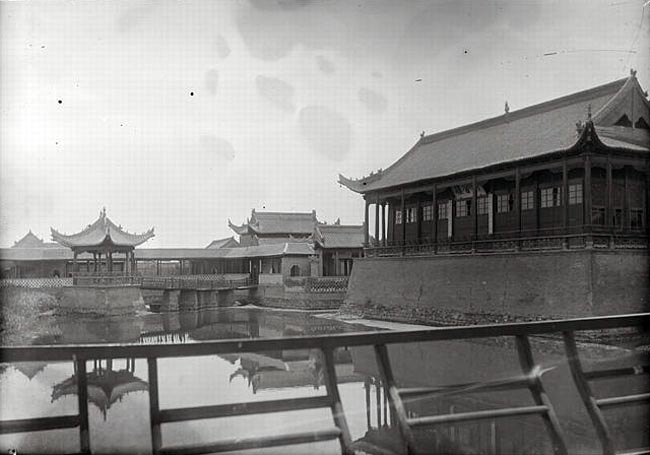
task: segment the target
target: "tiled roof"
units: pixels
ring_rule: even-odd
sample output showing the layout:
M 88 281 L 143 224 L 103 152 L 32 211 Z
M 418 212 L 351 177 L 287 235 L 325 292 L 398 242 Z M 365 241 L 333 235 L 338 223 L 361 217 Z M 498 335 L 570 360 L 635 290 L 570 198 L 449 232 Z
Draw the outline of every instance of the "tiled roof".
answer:
M 317 245 L 321 248 L 362 248 L 364 241 L 364 225 L 329 225 L 319 224 L 316 228 L 314 237 Z
M 298 238 L 290 236 L 285 237 L 256 237 L 256 241 L 258 242 L 258 245 L 264 245 L 282 243 L 313 243 L 311 236 L 306 238 L 302 237 Z
M 235 238 L 231 236 L 231 237 L 215 240 L 210 243 L 206 248 L 208 249 L 225 248 L 239 247 L 239 242 Z
M 60 244 L 45 242 L 30 231 L 26 235 L 19 240 L 15 242 L 11 248 L 62 248 Z
M 275 235 L 279 234 L 294 235 L 310 235 L 313 231 L 314 227 L 317 222 L 316 212 L 306 213 L 280 212 L 258 212 L 253 209 L 250 220 L 240 226 L 234 225 L 229 221 L 229 227 L 239 235 L 243 235 L 249 233 L 260 235 Z
M 99 217 L 95 222 L 79 233 L 68 235 L 62 234 L 51 227 L 52 239 L 62 245 L 69 248 L 91 246 L 98 246 L 104 244 L 111 244 L 119 246 L 129 246 L 134 247 L 143 243 L 154 236 L 153 228 L 141 234 L 134 234 L 124 231 L 121 226 L 116 225 L 107 217 L 105 209 L 100 213 Z
M 475 170 L 506 162 L 529 158 L 567 149 L 576 143 L 579 136 L 575 124 L 586 121 L 589 109 L 595 113 L 593 117 L 596 126 L 608 125 L 604 120 L 611 121 L 607 117 L 614 108 L 633 93 L 643 93 L 634 75 L 629 78 L 620 80 L 567 96 L 512 112 L 490 119 L 423 137 L 404 155 L 388 168 L 363 179 L 353 180 L 340 176 L 339 182 L 356 192 L 363 193 L 446 176 L 466 171 Z M 619 138 L 613 138 L 620 147 L 629 141 L 623 141 Z M 642 108 L 648 109 L 647 99 L 643 98 Z M 607 137 L 602 141 L 609 146 Z

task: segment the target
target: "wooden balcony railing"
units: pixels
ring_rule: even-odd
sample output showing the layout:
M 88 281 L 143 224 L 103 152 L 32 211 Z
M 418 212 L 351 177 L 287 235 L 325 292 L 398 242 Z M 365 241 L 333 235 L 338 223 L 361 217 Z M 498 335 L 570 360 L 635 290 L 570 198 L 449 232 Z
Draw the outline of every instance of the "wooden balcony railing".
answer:
M 592 248 L 597 249 L 617 249 L 621 250 L 648 249 L 649 245 L 649 236 L 643 232 L 635 233 L 617 234 L 601 232 L 577 233 L 572 230 L 562 232 L 556 229 L 549 229 L 532 232 L 510 232 L 491 235 L 473 236 L 465 240 L 434 241 L 430 238 L 425 237 L 418 240 L 412 240 L 389 242 L 385 246 L 378 242 L 367 246 L 364 250 L 366 257 L 387 256 L 404 256 L 463 253 L 467 254 L 476 253 L 518 251 L 567 250 Z
M 78 414 L 71 415 L 0 421 L 0 434 L 79 427 L 80 453 L 90 453 L 91 449 L 88 419 L 88 396 L 86 376 L 86 362 L 93 359 L 146 358 L 148 363 L 150 430 L 153 454 L 203 454 L 338 439 L 343 454 L 353 454 L 351 438 L 339 393 L 334 365 L 334 350 L 341 347 L 373 346 L 383 382 L 387 385 L 389 405 L 397 420 L 401 436 L 408 453 L 416 453 L 418 449 L 413 433 L 413 427 L 433 426 L 445 423 L 528 415 L 541 416 L 556 454 L 567 455 L 566 442 L 554 407 L 547 394 L 530 346 L 529 337 L 535 335 L 560 334 L 564 337 L 564 344 L 573 380 L 580 393 L 605 455 L 616 455 L 616 450 L 603 412 L 609 409 L 650 402 L 650 393 L 597 398 L 588 382 L 607 378 L 646 374 L 650 371 L 647 364 L 615 369 L 584 371 L 574 342 L 576 332 L 595 330 L 603 331 L 634 327 L 647 331 L 650 322 L 650 313 L 630 315 L 511 324 L 440 328 L 411 331 L 372 332 L 284 338 L 224 340 L 187 344 L 146 345 L 79 345 L 0 347 L 0 358 L 4 362 L 57 361 L 73 361 L 77 370 Z M 206 406 L 160 409 L 158 362 L 160 358 L 202 356 L 228 353 L 291 350 L 316 349 L 323 351 L 326 392 L 325 396 Z M 488 337 L 514 337 L 523 376 L 513 379 L 441 387 L 399 388 L 395 383 L 388 349 L 389 345 L 433 341 L 474 339 Z M 319 431 L 220 441 L 204 444 L 165 447 L 162 443 L 162 424 L 192 420 L 320 408 L 330 407 L 335 425 Z M 479 391 L 528 389 L 535 404 L 442 415 L 407 417 L 403 397 L 428 396 L 440 393 L 474 393 Z M 649 453 L 647 448 L 633 453 Z

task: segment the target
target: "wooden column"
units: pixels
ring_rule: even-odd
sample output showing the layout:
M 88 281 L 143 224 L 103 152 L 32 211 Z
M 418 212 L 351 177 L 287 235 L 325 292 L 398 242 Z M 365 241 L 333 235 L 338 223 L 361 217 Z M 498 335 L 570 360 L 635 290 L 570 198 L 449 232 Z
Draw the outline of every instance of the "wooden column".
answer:
M 629 229 L 630 223 L 630 182 L 628 176 L 627 168 L 623 166 L 623 218 L 622 222 L 623 226 L 623 230 Z
M 432 188 L 432 200 L 431 198 L 432 206 L 432 231 L 433 243 L 435 244 L 437 243 L 438 229 L 438 218 L 437 195 L 437 186 L 435 183 Z
M 369 202 L 366 200 L 364 200 L 365 205 L 364 220 L 364 245 L 368 247 L 369 241 Z
M 72 270 L 74 275 L 77 271 L 77 253 L 75 250 L 73 253 L 73 265 Z
M 385 201 L 381 203 L 382 208 L 381 212 L 382 226 L 382 236 L 383 246 L 387 246 L 387 241 L 386 234 L 387 236 L 386 225 L 386 203 Z
M 584 195 L 584 224 L 591 227 L 592 221 L 592 212 L 591 181 L 591 157 L 587 154 L 584 159 L 584 178 L 585 182 Z
M 416 201 L 415 217 L 416 215 L 416 239 L 418 244 L 420 244 L 421 236 L 421 221 L 420 206 L 420 202 L 418 198 Z
M 379 247 L 379 216 L 380 212 L 379 207 L 379 198 L 377 195 L 375 202 L 375 245 Z
M 612 165 L 610 155 L 608 155 L 606 165 L 606 196 L 605 225 L 608 229 L 612 227 L 613 208 L 613 194 Z
M 569 202 L 568 191 L 568 168 L 567 159 L 565 156 L 562 163 L 562 194 L 563 216 L 563 227 L 566 229 L 569 223 L 569 207 L 568 200 Z
M 405 245 L 406 231 L 406 222 L 405 215 L 406 217 L 405 208 L 405 194 L 404 189 L 402 189 L 401 194 L 401 220 L 402 224 L 401 241 L 402 245 Z
M 476 240 L 478 233 L 478 212 L 477 207 L 478 209 L 477 200 L 477 181 L 476 176 L 472 176 L 472 204 L 471 211 L 472 209 L 473 227 L 473 236 Z
M 340 269 L 339 250 L 335 251 L 335 276 L 339 276 L 340 274 Z
M 514 198 L 515 210 L 517 218 L 517 229 L 520 236 L 523 229 L 522 220 L 521 193 L 521 175 L 520 168 L 516 166 L 515 171 L 515 194 Z

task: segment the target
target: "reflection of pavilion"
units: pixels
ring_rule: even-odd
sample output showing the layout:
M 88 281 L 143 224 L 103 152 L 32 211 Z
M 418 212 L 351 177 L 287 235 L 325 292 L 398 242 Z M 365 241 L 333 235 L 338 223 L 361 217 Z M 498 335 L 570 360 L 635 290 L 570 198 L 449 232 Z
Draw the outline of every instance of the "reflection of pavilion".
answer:
M 14 368 L 24 374 L 30 381 L 47 366 L 47 362 L 17 362 L 12 364 Z
M 126 359 L 126 368 L 117 371 L 113 370 L 113 359 L 107 359 L 104 366 L 101 360 L 94 360 L 93 371 L 87 373 L 88 400 L 100 409 L 106 421 L 107 412 L 110 407 L 129 393 L 148 390 L 148 383 L 134 375 L 135 369 L 135 359 Z M 66 395 L 77 395 L 77 371 L 72 376 L 53 387 L 51 400 L 53 402 Z

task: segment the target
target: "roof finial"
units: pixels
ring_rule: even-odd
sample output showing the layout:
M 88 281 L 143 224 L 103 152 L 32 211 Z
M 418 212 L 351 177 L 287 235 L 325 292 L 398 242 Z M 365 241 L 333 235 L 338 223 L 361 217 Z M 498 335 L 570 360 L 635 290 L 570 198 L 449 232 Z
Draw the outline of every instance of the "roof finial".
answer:
M 509 106 L 508 102 L 506 100 L 504 108 L 505 114 L 508 114 L 510 109 Z
M 106 208 L 105 205 L 100 213 L 100 217 L 102 218 L 105 218 L 106 216 Z
M 587 107 L 587 120 L 590 121 L 592 120 L 592 106 L 590 102 Z
M 425 135 L 425 131 L 423 131 L 425 130 L 421 131 L 420 136 L 420 138 L 423 138 Z
M 637 70 L 631 68 L 630 71 L 630 76 L 632 77 L 636 77 L 637 71 Z

